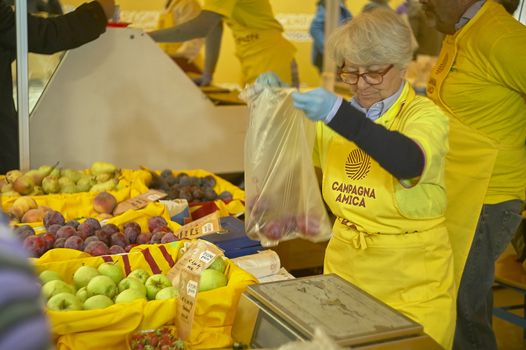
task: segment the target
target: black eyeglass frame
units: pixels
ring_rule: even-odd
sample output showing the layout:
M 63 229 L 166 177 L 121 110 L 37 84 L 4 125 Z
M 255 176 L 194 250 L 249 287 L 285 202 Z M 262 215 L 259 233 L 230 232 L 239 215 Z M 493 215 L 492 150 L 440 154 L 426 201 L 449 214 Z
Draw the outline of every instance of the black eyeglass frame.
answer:
M 358 73 L 350 72 L 346 72 L 342 71 L 343 67 L 340 68 L 338 74 L 342 81 L 347 84 L 352 85 L 356 85 L 358 82 L 360 77 L 367 83 L 370 85 L 378 85 L 382 83 L 385 75 L 395 66 L 391 64 L 382 71 L 370 72 Z M 370 82 L 369 79 L 371 79 L 371 75 L 378 75 L 378 82 Z M 352 83 L 350 80 L 351 77 L 355 77 Z M 372 80 L 375 81 L 377 80 Z

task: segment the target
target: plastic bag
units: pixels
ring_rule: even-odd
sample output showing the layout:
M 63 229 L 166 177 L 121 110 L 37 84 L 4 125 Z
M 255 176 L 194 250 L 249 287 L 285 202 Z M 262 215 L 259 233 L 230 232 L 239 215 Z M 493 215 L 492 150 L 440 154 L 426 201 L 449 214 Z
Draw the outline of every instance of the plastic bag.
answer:
M 293 107 L 293 102 L 290 94 L 295 90 L 283 89 L 260 88 L 255 85 L 244 90 L 242 96 L 248 103 L 250 110 L 250 119 L 245 142 L 245 226 L 248 237 L 260 240 L 263 246 L 273 246 L 284 240 L 300 237 L 316 242 L 328 239 L 331 232 L 330 222 L 322 199 L 312 160 L 312 152 L 315 133 L 314 123 L 307 119 L 302 111 Z

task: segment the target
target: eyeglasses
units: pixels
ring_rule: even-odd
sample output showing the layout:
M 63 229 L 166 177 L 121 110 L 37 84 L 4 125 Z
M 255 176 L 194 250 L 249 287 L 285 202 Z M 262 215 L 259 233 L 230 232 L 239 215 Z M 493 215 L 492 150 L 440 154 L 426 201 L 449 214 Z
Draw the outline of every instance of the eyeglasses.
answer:
M 388 73 L 390 69 L 395 65 L 391 64 L 386 69 L 382 71 L 372 72 L 365 72 L 360 74 L 353 72 L 340 71 L 339 75 L 342 81 L 348 84 L 353 85 L 357 84 L 360 77 L 366 82 L 371 85 L 377 85 L 382 83 L 384 75 Z

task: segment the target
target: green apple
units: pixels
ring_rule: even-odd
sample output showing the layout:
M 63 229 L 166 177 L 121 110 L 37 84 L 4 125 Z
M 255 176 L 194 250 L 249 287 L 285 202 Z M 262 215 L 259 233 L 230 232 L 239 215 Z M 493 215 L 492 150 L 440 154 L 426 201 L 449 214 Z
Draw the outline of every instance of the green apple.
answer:
M 208 269 L 213 269 L 218 271 L 224 274 L 226 268 L 226 264 L 224 260 L 221 256 L 219 256 L 215 258 L 211 265 L 209 265 Z
M 43 285 L 42 288 L 43 295 L 48 299 L 58 294 L 63 293 L 75 294 L 75 288 L 72 286 L 61 280 L 52 280 Z
M 115 299 L 115 304 L 127 303 L 131 302 L 135 300 L 140 299 L 146 300 L 146 296 L 140 291 L 136 289 L 127 289 L 119 293 Z
M 120 265 L 115 263 L 112 263 L 106 262 L 101 264 L 100 264 L 97 269 L 100 274 L 103 275 L 110 277 L 117 285 L 124 277 L 124 273 Z
M 216 270 L 212 269 L 205 269 L 201 274 L 199 286 L 199 292 L 201 292 L 217 288 L 222 287 L 227 285 L 227 280 L 226 276 L 222 273 Z
M 70 293 L 60 293 L 55 295 L 48 300 L 47 305 L 48 309 L 57 311 L 82 310 L 82 302 L 74 295 Z
M 78 290 L 77 289 L 76 296 L 83 302 L 85 302 L 90 296 L 88 292 L 86 287 L 83 287 Z
M 142 269 L 138 269 L 131 271 L 128 275 L 128 277 L 133 277 L 140 280 L 143 284 L 147 281 L 146 280 L 150 277 L 150 274 L 146 271 Z
M 85 310 L 89 310 L 102 309 L 110 306 L 114 304 L 112 300 L 113 299 L 111 299 L 104 295 L 95 295 L 90 297 L 84 302 L 83 307 Z
M 79 289 L 86 286 L 93 277 L 100 275 L 96 268 L 91 266 L 80 266 L 75 272 L 73 276 L 73 280 L 75 285 L 77 289 Z
M 136 278 L 132 277 L 128 277 L 121 280 L 118 285 L 119 291 L 120 292 L 122 292 L 127 289 L 135 289 L 139 291 L 145 296 L 146 296 L 146 288 L 142 282 Z
M 173 285 L 166 275 L 160 274 L 154 274 L 147 279 L 145 283 L 146 290 L 147 292 L 147 296 L 149 300 L 154 300 L 157 293 L 162 289 Z
M 41 282 L 42 286 L 43 285 L 50 281 L 55 280 L 62 280 L 61 276 L 56 272 L 51 270 L 44 270 L 39 274 L 39 278 Z
M 118 288 L 114 281 L 110 277 L 102 275 L 99 275 L 92 278 L 89 282 L 86 288 L 89 294 L 93 296 L 94 295 L 104 295 L 111 299 L 115 297 L 118 292 Z
M 162 289 L 156 294 L 155 299 L 158 300 L 162 300 L 176 298 L 179 296 L 179 292 L 178 291 L 175 287 L 171 286 L 170 287 L 166 287 Z

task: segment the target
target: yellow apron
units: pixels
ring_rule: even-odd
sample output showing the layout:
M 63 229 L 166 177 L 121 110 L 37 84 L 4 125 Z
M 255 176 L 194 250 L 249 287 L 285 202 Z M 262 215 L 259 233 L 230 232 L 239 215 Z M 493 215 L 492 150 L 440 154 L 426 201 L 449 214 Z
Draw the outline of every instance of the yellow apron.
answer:
M 431 73 L 427 89 L 428 96 L 448 114 L 449 120 L 449 151 L 446 158 L 445 173 L 445 179 L 448 201 L 448 205 L 446 213 L 446 224 L 454 254 L 455 276 L 456 287 L 460 286 L 460 281 L 473 239 L 476 227 L 498 152 L 495 142 L 476 130 L 462 123 L 453 113 L 441 96 L 442 86 L 455 61 L 457 50 L 455 42 L 462 35 L 462 31 L 456 36 L 448 36 L 444 39 L 442 49 L 436 64 Z
M 333 228 L 333 234 L 326 251 L 324 267 L 324 273 L 335 273 L 361 288 L 422 325 L 426 333 L 447 349 L 451 349 L 455 325 L 456 313 L 452 257 L 451 249 L 443 217 L 423 220 L 407 219 L 402 216 L 396 206 L 395 187 L 396 180 L 376 162 L 354 144 L 341 138 L 334 138 L 327 153 L 327 166 L 323 176 L 323 195 L 332 212 L 338 217 Z M 396 115 L 389 129 L 399 130 L 403 123 L 403 103 L 391 108 Z

